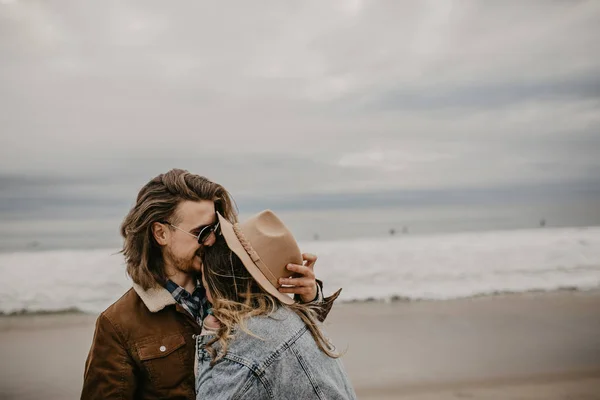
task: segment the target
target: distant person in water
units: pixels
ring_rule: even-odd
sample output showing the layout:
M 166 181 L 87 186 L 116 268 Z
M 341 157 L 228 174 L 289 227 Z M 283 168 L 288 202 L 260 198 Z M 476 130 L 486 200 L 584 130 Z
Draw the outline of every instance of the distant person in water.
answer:
M 203 261 L 203 279 L 208 299 L 212 304 L 212 314 L 205 319 L 203 332 L 198 338 L 197 400 L 216 399 L 356 399 L 355 394 L 338 354 L 323 332 L 317 317 L 320 310 L 311 305 L 295 303 L 293 299 L 277 290 L 279 278 L 286 274 L 286 264 L 301 262 L 301 254 L 294 237 L 278 217 L 270 211 L 263 211 L 240 226 L 233 225 L 219 214 L 220 234 L 211 247 L 206 249 Z

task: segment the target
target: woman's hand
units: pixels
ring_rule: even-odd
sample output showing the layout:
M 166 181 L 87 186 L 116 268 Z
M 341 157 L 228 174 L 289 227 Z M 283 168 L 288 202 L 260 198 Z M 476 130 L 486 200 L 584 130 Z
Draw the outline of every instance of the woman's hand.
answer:
M 303 253 L 302 257 L 304 261 L 303 265 L 292 264 L 288 264 L 287 269 L 301 276 L 293 278 L 279 278 L 279 285 L 287 285 L 290 287 L 280 287 L 279 290 L 282 293 L 291 293 L 300 295 L 302 301 L 306 303 L 314 300 L 317 296 L 318 290 L 314 270 L 314 265 L 317 259 L 317 256 L 309 253 Z

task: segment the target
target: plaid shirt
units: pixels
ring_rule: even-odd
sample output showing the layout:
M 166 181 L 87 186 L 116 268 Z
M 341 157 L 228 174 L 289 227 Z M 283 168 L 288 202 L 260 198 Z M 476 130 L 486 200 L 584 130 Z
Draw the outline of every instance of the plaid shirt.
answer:
M 202 321 L 210 313 L 210 305 L 206 297 L 206 291 L 200 282 L 198 282 L 192 294 L 191 294 L 183 288 L 171 280 L 168 280 L 165 286 L 166 288 L 177 302 L 187 311 L 192 315 L 199 325 L 202 325 Z

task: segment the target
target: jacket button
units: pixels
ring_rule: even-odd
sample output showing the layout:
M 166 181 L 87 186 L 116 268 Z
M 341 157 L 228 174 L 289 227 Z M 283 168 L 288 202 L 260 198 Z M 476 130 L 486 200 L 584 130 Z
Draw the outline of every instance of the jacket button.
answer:
M 165 352 L 166 351 L 166 347 L 164 346 L 162 346 L 158 349 L 162 352 Z
M 194 339 L 195 340 L 197 336 L 198 335 L 194 334 L 192 335 L 192 339 Z

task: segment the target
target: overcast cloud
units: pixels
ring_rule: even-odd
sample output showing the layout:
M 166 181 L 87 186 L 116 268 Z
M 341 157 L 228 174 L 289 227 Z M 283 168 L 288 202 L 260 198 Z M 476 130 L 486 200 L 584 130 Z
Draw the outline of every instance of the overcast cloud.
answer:
M 55 215 L 62 204 L 72 214 L 92 212 L 98 219 L 116 209 L 120 215 L 133 200 L 138 189 L 150 178 L 173 167 L 185 168 L 224 184 L 244 207 L 243 199 L 283 199 L 296 198 L 299 206 L 312 197 L 342 199 L 347 195 L 364 205 L 369 193 L 430 193 L 440 198 L 454 191 L 517 191 L 521 189 L 588 187 L 600 192 L 600 1 L 256 1 L 222 2 L 0 0 L 0 216 L 3 220 Z

